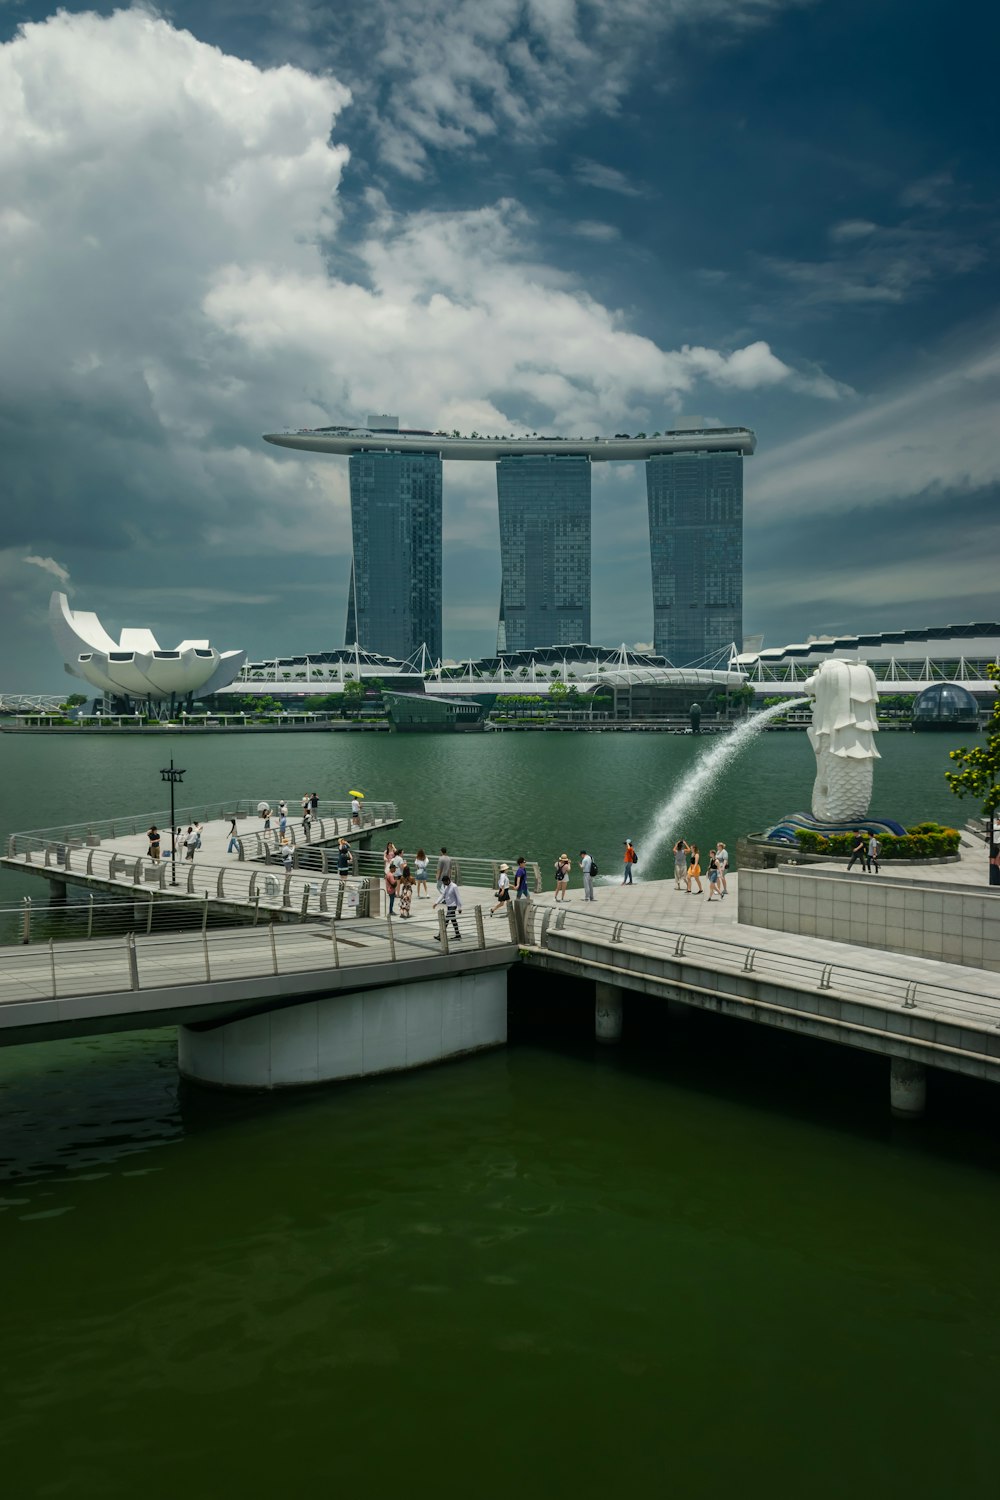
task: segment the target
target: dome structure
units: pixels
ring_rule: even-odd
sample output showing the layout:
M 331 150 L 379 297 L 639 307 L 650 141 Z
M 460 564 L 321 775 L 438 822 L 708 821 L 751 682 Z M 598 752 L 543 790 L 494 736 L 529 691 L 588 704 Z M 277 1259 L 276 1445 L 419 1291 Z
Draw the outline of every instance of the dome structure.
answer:
M 105 694 L 132 699 L 158 701 L 211 694 L 232 682 L 246 661 L 245 651 L 219 653 L 207 640 L 183 641 L 174 649 L 162 650 L 152 632 L 143 628 L 124 629 L 118 642 L 107 634 L 95 613 L 70 610 L 66 594 L 55 592 L 50 599 L 49 620 L 55 640 L 64 658 L 65 670 Z
M 939 682 L 931 685 L 919 694 L 914 703 L 912 713 L 912 725 L 915 730 L 936 730 L 969 727 L 978 727 L 979 710 L 976 698 L 968 689 L 956 682 Z

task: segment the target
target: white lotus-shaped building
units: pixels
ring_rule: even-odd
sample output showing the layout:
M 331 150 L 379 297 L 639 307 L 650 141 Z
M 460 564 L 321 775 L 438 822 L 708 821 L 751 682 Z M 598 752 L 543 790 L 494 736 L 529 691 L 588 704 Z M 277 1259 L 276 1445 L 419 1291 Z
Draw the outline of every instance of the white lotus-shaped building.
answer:
M 94 613 L 70 610 L 66 594 L 55 592 L 50 599 L 50 624 L 67 672 L 114 696 L 148 700 L 180 699 L 195 694 L 204 697 L 231 683 L 247 660 L 245 651 L 229 651 L 221 654 L 205 641 L 183 641 L 173 650 L 163 650 L 149 629 L 124 629 L 118 643 L 109 636 Z

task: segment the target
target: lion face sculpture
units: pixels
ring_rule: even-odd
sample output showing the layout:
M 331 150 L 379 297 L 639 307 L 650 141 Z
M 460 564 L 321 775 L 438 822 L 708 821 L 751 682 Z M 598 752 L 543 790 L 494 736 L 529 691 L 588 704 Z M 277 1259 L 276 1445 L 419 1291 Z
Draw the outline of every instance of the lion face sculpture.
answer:
M 877 687 L 874 673 L 866 664 L 829 660 L 805 682 L 805 690 L 813 700 L 812 725 L 807 731 L 817 759 L 817 773 L 812 796 L 812 816 L 823 822 L 843 822 L 865 818 L 870 803 L 874 760 L 880 757 L 873 740 L 877 728 Z

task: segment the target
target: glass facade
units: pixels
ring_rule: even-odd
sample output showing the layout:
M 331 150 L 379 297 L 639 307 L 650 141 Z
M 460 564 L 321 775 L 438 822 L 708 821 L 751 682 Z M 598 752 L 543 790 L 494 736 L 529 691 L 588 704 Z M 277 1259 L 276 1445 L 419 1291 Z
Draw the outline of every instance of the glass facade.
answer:
M 352 578 L 348 604 L 346 645 L 358 643 L 368 650 L 405 660 L 425 643 L 434 661 L 442 656 L 442 461 L 438 455 L 366 451 L 352 455 L 349 462 L 353 548 Z
M 502 573 L 498 649 L 511 651 L 590 641 L 591 624 L 591 464 L 586 456 L 541 455 L 503 458 L 496 462 Z
M 734 641 L 739 649 L 742 642 L 743 510 L 742 457 L 738 452 L 696 452 L 654 456 L 646 462 L 654 616 L 653 652 L 666 656 L 675 667 L 722 657 Z

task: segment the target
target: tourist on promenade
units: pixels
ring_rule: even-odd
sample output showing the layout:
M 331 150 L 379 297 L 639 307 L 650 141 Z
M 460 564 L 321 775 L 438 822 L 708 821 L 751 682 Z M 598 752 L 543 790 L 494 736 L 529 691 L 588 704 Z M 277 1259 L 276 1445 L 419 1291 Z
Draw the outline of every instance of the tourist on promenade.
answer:
M 287 833 L 287 806 L 283 800 L 279 805 L 279 816 L 278 820 L 279 832 L 282 837 Z
M 622 884 L 633 885 L 633 867 L 637 862 L 637 855 L 631 840 L 626 838 L 624 852 L 624 871 Z
M 235 817 L 232 817 L 228 840 L 227 853 L 239 852 L 240 846 L 239 839 L 237 833 L 237 822 Z
M 161 853 L 161 836 L 157 827 L 154 823 L 149 829 L 147 833 L 148 843 L 148 857 L 155 862 L 159 862 Z
M 557 902 L 566 900 L 571 863 L 567 853 L 562 853 L 555 863 L 555 898 Z
M 436 881 L 436 887 L 440 896 L 443 892 L 445 878 L 451 880 L 452 860 L 444 846 L 442 846 L 437 864 Z
M 526 866 L 526 858 L 523 856 L 518 858 L 515 874 L 515 886 L 517 899 L 529 899 L 528 884 L 528 874 Z
M 353 827 L 361 827 L 361 805 L 359 800 L 355 796 L 352 800 L 351 806 L 352 820 Z
M 202 841 L 203 825 L 196 819 L 192 827 L 196 837 L 196 843 L 195 845 L 196 851 L 200 851 L 202 847 Z
M 580 867 L 582 874 L 585 901 L 594 901 L 593 882 L 593 859 L 585 850 L 580 850 Z
M 867 842 L 863 832 L 858 831 L 853 835 L 855 840 L 847 867 L 848 873 L 854 865 L 860 859 L 862 872 L 866 872 L 867 864 Z
M 451 921 L 456 939 L 462 939 L 458 924 L 458 917 L 461 913 L 462 907 L 460 895 L 457 885 L 451 881 L 450 875 L 445 875 L 442 879 L 442 888 L 439 900 L 434 903 L 434 908 L 443 904 L 445 911 L 445 929 L 449 920 Z M 435 940 L 440 940 L 440 933 L 434 935 Z
M 193 826 L 189 825 L 184 840 L 185 852 L 185 856 L 188 861 L 193 861 L 197 845 L 197 836 L 194 831 Z
M 308 843 L 311 841 L 311 815 L 307 808 L 304 812 L 302 818 L 302 830 L 305 842 Z
M 181 826 L 177 826 L 174 830 L 173 837 L 172 853 L 175 860 L 182 857 L 184 852 L 184 838 Z
M 716 851 L 712 848 L 709 854 L 707 871 L 709 886 L 708 901 L 711 902 L 718 892 L 718 871 Z
M 293 852 L 291 846 L 286 846 L 281 855 L 283 867 L 286 875 L 290 875 L 293 869 Z
M 501 863 L 499 870 L 496 893 L 498 901 L 491 907 L 490 916 L 492 917 L 498 909 L 510 902 L 510 893 L 509 864 Z
M 428 897 L 427 879 L 428 858 L 424 850 L 419 848 L 415 857 L 414 870 L 417 899 L 423 899 Z
M 385 867 L 384 882 L 384 887 L 388 900 L 388 914 L 391 918 L 394 913 L 394 906 L 398 883 L 395 868 L 392 863 L 387 863 Z
M 310 798 L 309 794 L 304 794 L 301 799 L 301 810 L 303 819 L 309 811 L 310 805 Z
M 310 795 L 309 801 L 311 814 L 313 819 L 317 818 L 319 806 L 319 800 L 317 792 L 313 791 Z
M 278 809 L 279 817 L 283 817 L 287 819 L 287 804 L 285 800 L 281 798 Z
M 345 838 L 340 838 L 338 843 L 337 856 L 337 863 L 338 873 L 341 879 L 351 874 L 354 862 L 353 853 Z
M 867 864 L 868 872 L 879 873 L 879 861 L 881 850 L 881 843 L 876 835 L 873 831 L 868 839 L 867 850 Z
M 398 873 L 398 890 L 400 905 L 399 913 L 401 918 L 408 919 L 410 915 L 411 901 L 414 882 L 410 867 L 404 854 L 400 850 L 401 867 Z
M 680 837 L 673 846 L 675 889 L 680 890 L 683 883 L 686 887 L 687 877 L 687 865 L 688 845 L 684 838 Z
M 727 847 L 723 841 L 719 841 L 716 848 L 716 862 L 719 874 L 720 897 L 723 898 L 728 894 L 727 877 L 729 858 Z
M 687 878 L 687 892 L 691 893 L 691 881 L 697 882 L 697 893 L 704 894 L 700 878 L 701 874 L 700 853 L 697 845 L 693 844 L 689 846 Z
M 270 807 L 265 807 L 260 814 L 263 820 L 263 831 L 265 832 L 270 831 L 271 825 L 271 819 L 272 815 Z

